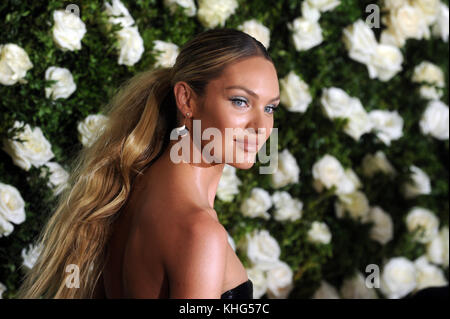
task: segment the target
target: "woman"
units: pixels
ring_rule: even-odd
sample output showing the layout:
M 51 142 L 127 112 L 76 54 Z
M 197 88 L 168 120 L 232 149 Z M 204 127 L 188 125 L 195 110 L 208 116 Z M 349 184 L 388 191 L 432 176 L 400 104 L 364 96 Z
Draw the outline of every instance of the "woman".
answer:
M 273 127 L 273 113 L 279 102 L 279 91 L 277 73 L 272 61 L 263 45 L 252 37 L 240 31 L 229 29 L 216 29 L 201 33 L 184 45 L 173 67 L 142 72 L 129 80 L 113 98 L 104 112 L 108 117 L 108 124 L 92 147 L 83 149 L 75 161 L 69 188 L 62 196 L 56 211 L 50 218 L 39 238 L 44 248 L 34 267 L 27 275 L 19 291 L 19 298 L 252 298 L 252 283 L 248 278 L 244 267 L 229 244 L 226 230 L 219 222 L 214 206 L 214 197 L 225 163 L 245 170 L 253 166 L 257 152 L 270 135 Z M 220 138 L 195 141 L 196 120 L 200 121 L 202 133 L 209 128 L 220 132 Z M 177 152 L 170 151 L 182 141 L 186 142 L 190 151 L 184 161 L 176 162 Z M 230 139 L 226 136 L 226 128 L 236 129 L 237 135 Z M 207 143 L 211 143 L 215 152 L 203 152 Z M 200 162 L 193 160 L 196 150 L 202 154 Z M 237 150 L 230 158 L 230 147 Z M 173 140 L 173 132 L 178 132 L 180 136 Z M 252 132 L 247 137 L 241 132 Z

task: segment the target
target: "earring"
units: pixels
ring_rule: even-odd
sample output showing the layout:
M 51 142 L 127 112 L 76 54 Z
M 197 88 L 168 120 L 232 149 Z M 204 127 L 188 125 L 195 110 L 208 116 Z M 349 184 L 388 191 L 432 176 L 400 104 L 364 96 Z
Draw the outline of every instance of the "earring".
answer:
M 176 130 L 179 136 L 184 137 L 189 131 L 187 127 L 186 127 L 184 123 L 183 126 L 179 127 L 176 128 Z M 185 121 L 186 123 L 186 117 L 190 117 L 190 113 L 188 111 L 186 114 Z

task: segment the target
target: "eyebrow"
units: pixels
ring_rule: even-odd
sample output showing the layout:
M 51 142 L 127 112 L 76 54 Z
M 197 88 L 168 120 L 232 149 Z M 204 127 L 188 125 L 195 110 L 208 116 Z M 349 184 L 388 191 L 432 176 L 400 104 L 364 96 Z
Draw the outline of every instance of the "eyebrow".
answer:
M 240 89 L 245 91 L 249 94 L 257 98 L 258 98 L 258 95 L 256 93 L 249 89 L 242 86 L 236 85 L 235 86 L 231 86 L 224 88 L 227 89 Z M 273 98 L 270 102 L 275 101 L 280 99 L 280 95 L 276 96 L 278 97 Z

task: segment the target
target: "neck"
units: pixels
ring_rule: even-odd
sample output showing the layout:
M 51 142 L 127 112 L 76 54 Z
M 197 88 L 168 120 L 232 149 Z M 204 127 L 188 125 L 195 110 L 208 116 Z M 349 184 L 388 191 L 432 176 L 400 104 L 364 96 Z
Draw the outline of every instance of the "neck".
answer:
M 191 196 L 191 194 L 198 204 L 210 208 L 214 209 L 214 200 L 219 182 L 224 168 L 224 163 L 206 163 L 202 157 L 201 158 L 200 164 L 193 160 L 193 150 L 191 147 L 190 160 L 186 162 L 182 161 L 175 163 L 171 157 L 171 147 L 178 141 L 170 141 L 169 145 L 161 156 L 157 161 L 159 166 L 157 170 L 166 176 L 168 176 L 162 172 L 167 172 L 169 178 L 173 178 L 181 188 L 186 195 Z

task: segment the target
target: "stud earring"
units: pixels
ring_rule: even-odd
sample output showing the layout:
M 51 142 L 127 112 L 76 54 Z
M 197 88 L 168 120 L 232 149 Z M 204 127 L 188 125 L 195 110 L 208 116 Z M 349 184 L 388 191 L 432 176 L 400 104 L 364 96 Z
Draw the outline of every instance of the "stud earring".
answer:
M 186 128 L 185 123 L 180 127 L 177 127 L 176 130 L 178 135 L 182 137 L 186 136 L 189 131 L 187 127 Z M 191 116 L 189 112 L 187 112 L 185 117 L 185 121 L 184 122 L 186 122 L 186 118 Z

